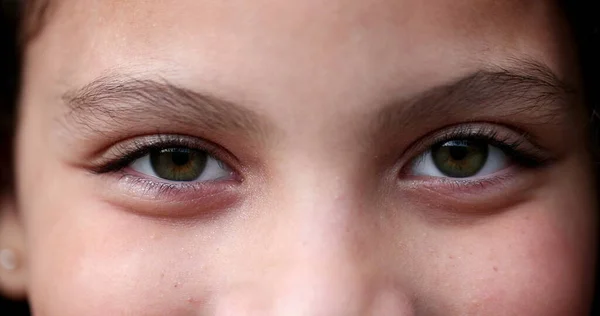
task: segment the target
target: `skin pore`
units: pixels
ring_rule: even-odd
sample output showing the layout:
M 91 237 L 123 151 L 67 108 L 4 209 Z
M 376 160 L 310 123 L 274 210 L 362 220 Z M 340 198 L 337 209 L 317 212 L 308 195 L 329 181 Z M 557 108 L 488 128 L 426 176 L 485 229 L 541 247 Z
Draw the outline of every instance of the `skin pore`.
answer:
M 4 214 L 15 214 L 7 242 L 24 237 L 25 243 L 14 242 L 27 261 L 22 276 L 10 285 L 26 295 L 36 315 L 587 315 L 592 295 L 596 231 L 594 173 L 586 142 L 585 113 L 580 96 L 578 74 L 566 25 L 553 1 L 444 1 L 440 0 L 314 1 L 126 1 L 56 0 L 42 32 L 28 44 L 25 54 L 16 155 L 16 203 L 3 203 Z M 448 141 L 486 146 L 486 165 L 477 176 L 460 178 L 441 175 L 432 162 Z M 179 161 L 182 148 L 204 166 L 203 181 L 169 181 L 157 176 L 156 161 Z M 185 175 L 185 165 L 161 170 L 165 174 Z

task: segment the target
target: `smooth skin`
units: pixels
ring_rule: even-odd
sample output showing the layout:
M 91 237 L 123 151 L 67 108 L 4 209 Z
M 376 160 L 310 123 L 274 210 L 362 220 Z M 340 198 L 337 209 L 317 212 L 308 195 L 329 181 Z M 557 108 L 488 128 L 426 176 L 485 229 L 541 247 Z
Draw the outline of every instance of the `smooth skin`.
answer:
M 52 3 L 42 32 L 27 44 L 16 153 L 16 196 L 3 204 L 4 217 L 0 245 L 14 247 L 25 262 L 16 273 L 1 272 L 4 293 L 28 298 L 36 316 L 123 315 L 541 315 L 587 315 L 591 304 L 595 261 L 596 219 L 595 187 L 575 59 L 565 21 L 553 1 L 342 0 L 121 1 L 65 0 Z M 492 129 L 501 140 L 513 139 L 544 160 L 544 167 L 521 166 L 507 158 L 501 169 L 474 179 L 450 179 L 415 171 L 416 161 L 445 133 L 467 126 Z M 168 183 L 130 166 L 108 172 L 105 165 L 146 139 L 163 140 L 170 134 L 207 147 L 226 165 L 228 178 L 194 184 Z

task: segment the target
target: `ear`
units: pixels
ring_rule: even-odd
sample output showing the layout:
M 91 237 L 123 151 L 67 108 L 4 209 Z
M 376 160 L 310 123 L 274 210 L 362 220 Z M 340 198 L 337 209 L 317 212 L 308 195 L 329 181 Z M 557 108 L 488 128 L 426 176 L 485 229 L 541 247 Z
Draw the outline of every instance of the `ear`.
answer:
M 0 294 L 9 298 L 18 300 L 25 299 L 26 293 L 26 270 L 24 230 L 13 201 L 12 197 L 0 196 Z

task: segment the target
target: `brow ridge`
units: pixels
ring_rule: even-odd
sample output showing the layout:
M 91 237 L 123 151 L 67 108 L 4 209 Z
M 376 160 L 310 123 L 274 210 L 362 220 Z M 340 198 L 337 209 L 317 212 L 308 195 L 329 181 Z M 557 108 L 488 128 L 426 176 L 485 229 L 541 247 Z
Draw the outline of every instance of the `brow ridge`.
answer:
M 411 97 L 398 101 L 391 102 L 381 110 L 372 125 L 372 130 L 388 130 L 398 126 L 411 126 L 419 122 L 428 121 L 441 118 L 449 120 L 453 117 L 469 118 L 469 113 L 478 114 L 487 114 L 491 118 L 514 117 L 523 114 L 527 114 L 530 124 L 542 124 L 557 123 L 564 115 L 566 107 L 577 93 L 576 89 L 561 80 L 545 65 L 531 61 L 520 61 L 517 66 L 509 68 L 495 67 L 477 70 L 452 82 L 440 85 Z
M 203 128 L 223 132 L 243 131 L 247 133 L 266 135 L 267 123 L 260 115 L 247 108 L 223 98 L 216 97 L 208 93 L 195 91 L 175 85 L 163 78 L 154 79 L 142 78 L 120 75 L 102 76 L 79 89 L 67 92 L 63 96 L 63 100 L 68 107 L 68 121 L 95 131 L 99 131 L 97 127 L 90 123 L 99 121 L 103 123 L 99 125 L 130 124 L 129 118 L 134 117 L 141 122 L 146 119 L 160 117 L 174 124 L 195 124 Z

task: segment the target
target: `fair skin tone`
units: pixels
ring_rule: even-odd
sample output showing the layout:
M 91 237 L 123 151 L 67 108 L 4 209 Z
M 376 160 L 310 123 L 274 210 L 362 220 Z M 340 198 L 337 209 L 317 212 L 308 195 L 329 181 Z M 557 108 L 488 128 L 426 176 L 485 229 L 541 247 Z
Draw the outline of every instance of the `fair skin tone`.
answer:
M 12 296 L 26 295 L 35 315 L 562 315 L 586 315 L 591 304 L 595 255 L 595 191 L 590 156 L 586 147 L 585 112 L 577 93 L 578 77 L 565 23 L 552 1 L 422 1 L 418 0 L 336 1 L 125 1 L 57 0 L 42 32 L 27 46 L 16 153 L 17 203 L 3 203 L 2 245 L 14 247 L 27 261 L 14 273 L 3 272 L 2 290 Z M 431 163 L 436 144 L 462 140 L 487 153 L 475 175 L 456 176 Z M 172 170 L 176 159 L 158 149 L 210 150 L 211 156 L 200 179 L 166 179 L 157 174 L 147 152 L 165 158 Z M 160 148 L 132 155 L 150 143 Z

